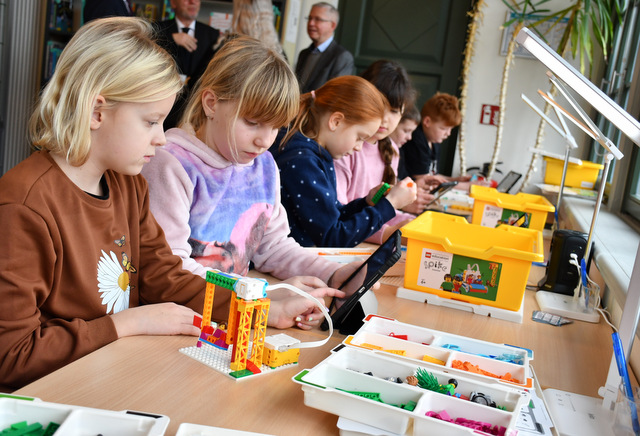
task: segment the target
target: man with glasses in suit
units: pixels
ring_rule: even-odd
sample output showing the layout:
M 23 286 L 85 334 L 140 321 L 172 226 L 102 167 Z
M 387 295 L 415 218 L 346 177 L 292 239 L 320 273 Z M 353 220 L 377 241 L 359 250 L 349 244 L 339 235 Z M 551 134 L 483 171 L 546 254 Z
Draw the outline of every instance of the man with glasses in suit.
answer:
M 296 71 L 302 94 L 317 89 L 330 79 L 340 76 L 354 74 L 354 60 L 352 54 L 334 40 L 334 32 L 339 20 L 339 13 L 333 5 L 325 2 L 320 2 L 313 5 L 307 19 L 307 32 L 312 41 L 311 45 L 300 52 L 296 67 Z

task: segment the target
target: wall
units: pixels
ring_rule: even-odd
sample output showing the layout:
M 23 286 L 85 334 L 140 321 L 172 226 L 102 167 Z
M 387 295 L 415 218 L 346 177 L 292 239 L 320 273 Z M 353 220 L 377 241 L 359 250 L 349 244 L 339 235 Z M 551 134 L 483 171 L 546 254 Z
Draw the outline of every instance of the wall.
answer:
M 507 9 L 501 0 L 486 0 L 482 12 L 484 17 L 478 29 L 475 51 L 471 68 L 465 123 L 466 133 L 466 157 L 467 167 L 478 166 L 490 161 L 495 144 L 497 128 L 493 126 L 480 124 L 482 104 L 498 105 L 505 58 L 499 54 L 503 32 L 500 27 L 506 20 Z M 529 167 L 532 154 L 528 149 L 534 146 L 540 117 L 520 98 L 523 93 L 539 107 L 544 108 L 544 101 L 537 93 L 538 89 L 548 93 L 550 87 L 544 66 L 537 60 L 517 57 L 510 68 L 503 138 L 499 160 L 505 162 L 499 168 L 506 172 L 513 170 L 524 175 Z M 563 140 L 557 133 L 547 126 L 542 149 L 564 155 L 566 149 Z M 543 6 L 553 11 L 563 9 L 572 2 L 565 0 L 553 0 Z M 532 178 L 531 183 L 541 183 L 543 179 L 542 159 L 538 159 L 537 170 Z M 459 156 L 457 153 L 453 169 L 454 176 L 460 173 Z M 584 136 L 576 129 L 571 129 L 579 144 L 583 143 Z M 572 156 L 583 158 L 587 155 L 580 151 L 572 152 Z M 527 192 L 536 192 L 536 187 L 529 187 Z M 565 106 L 569 105 L 558 97 L 558 101 Z

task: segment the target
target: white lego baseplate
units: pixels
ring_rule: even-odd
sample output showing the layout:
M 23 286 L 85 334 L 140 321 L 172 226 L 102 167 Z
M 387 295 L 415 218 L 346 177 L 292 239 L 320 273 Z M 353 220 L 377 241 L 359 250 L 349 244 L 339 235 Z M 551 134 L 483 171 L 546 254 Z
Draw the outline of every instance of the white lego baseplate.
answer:
M 232 373 L 237 372 L 230 368 L 232 352 L 232 345 L 226 350 L 201 342 L 201 346 L 197 346 L 187 347 L 179 349 L 180 352 L 237 381 L 289 368 L 298 366 L 297 362 L 283 365 L 275 368 L 262 364 L 259 367 L 261 372 L 238 377 L 234 376 Z M 249 350 L 252 348 L 250 343 Z

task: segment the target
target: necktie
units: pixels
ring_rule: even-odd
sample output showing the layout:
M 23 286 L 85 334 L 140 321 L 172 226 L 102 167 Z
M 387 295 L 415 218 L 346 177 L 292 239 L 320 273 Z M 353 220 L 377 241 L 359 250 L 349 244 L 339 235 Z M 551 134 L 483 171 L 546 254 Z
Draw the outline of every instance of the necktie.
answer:
M 182 30 L 184 33 L 189 34 L 190 34 L 190 28 L 188 27 L 183 27 Z
M 308 56 L 301 72 L 300 81 L 305 86 L 307 82 L 310 77 L 311 77 L 314 70 L 321 54 L 321 52 L 315 47 Z

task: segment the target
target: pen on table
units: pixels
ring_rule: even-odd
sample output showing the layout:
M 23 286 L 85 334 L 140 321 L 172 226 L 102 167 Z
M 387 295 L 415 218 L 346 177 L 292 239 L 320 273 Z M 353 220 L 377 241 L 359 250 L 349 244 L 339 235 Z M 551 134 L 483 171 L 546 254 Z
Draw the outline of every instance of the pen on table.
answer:
M 373 249 L 367 250 L 369 249 L 364 249 L 361 251 L 334 251 L 318 252 L 317 255 L 319 255 L 324 256 L 322 255 L 331 256 L 367 256 L 373 253 Z
M 636 435 L 640 435 L 640 423 L 638 419 L 637 409 L 635 403 L 635 399 L 630 379 L 622 344 L 618 332 L 612 333 L 614 354 L 616 361 L 619 373 L 622 379 L 624 391 L 629 404 L 631 415 L 631 419 L 634 432 Z

